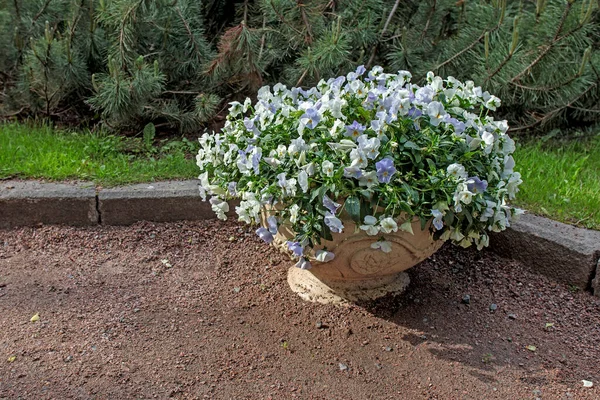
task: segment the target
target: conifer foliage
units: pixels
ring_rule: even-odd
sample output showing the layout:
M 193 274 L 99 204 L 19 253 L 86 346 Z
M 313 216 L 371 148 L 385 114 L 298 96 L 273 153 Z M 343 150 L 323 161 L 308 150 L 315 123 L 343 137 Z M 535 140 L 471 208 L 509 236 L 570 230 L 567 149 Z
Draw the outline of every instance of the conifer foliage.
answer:
M 262 85 L 282 82 L 291 86 L 314 86 L 319 80 L 346 73 L 359 65 L 381 65 L 391 72 L 403 69 L 411 71 L 417 82 L 428 72 L 474 82 L 504 100 L 500 110 L 510 121 L 514 131 L 543 130 L 575 124 L 600 122 L 600 16 L 598 0 L 424 0 L 0 0 L 0 116 L 39 116 L 57 118 L 75 114 L 99 119 L 110 129 L 139 129 L 149 122 L 183 131 L 196 131 L 222 111 L 228 102 L 253 93 Z

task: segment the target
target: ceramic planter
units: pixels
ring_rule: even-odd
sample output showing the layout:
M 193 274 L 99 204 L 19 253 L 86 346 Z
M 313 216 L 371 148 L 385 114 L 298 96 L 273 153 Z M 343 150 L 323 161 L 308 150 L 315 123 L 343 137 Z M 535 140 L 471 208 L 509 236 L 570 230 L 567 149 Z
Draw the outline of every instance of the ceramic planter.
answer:
M 333 234 L 333 241 L 325 241 L 314 250 L 325 248 L 335 254 L 335 259 L 323 264 L 311 258 L 312 267 L 309 271 L 291 267 L 288 273 L 288 282 L 293 291 L 306 300 L 323 303 L 338 303 L 350 301 L 372 300 L 390 293 L 398 293 L 404 290 L 410 281 L 405 271 L 429 257 L 439 249 L 443 242 L 433 240 L 428 224 L 423 231 L 418 220 L 413 221 L 412 226 L 414 234 L 400 230 L 392 233 L 369 237 L 364 231 L 357 229 L 356 224 L 349 218 L 343 221 L 345 228 L 342 233 Z M 286 242 L 295 236 L 291 228 L 281 225 L 273 243 L 288 254 Z M 382 236 L 391 244 L 392 250 L 387 254 L 379 249 L 374 249 L 370 246 Z M 263 225 L 266 225 L 266 219 L 271 213 L 266 210 L 263 214 Z

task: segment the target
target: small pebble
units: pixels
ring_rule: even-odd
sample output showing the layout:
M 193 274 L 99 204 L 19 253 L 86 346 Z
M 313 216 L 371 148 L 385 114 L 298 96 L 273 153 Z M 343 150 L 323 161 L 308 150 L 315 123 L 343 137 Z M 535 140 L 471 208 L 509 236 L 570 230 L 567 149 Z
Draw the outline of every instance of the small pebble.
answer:
M 511 314 L 513 313 L 509 314 L 508 313 L 508 318 L 512 320 L 515 320 L 517 318 L 516 314 Z
M 385 351 L 389 352 L 393 351 L 393 348 L 388 346 L 389 347 L 385 347 Z
M 470 304 L 471 296 L 467 294 L 468 295 L 463 296 L 462 301 L 462 303 L 466 304 Z
M 73 356 L 70 355 L 68 356 L 64 359 L 64 362 L 71 362 L 73 360 Z
M 322 329 L 324 326 L 322 322 L 321 321 L 317 321 L 315 325 L 317 329 Z
M 489 308 L 491 312 L 492 311 L 496 311 L 498 307 L 496 304 L 491 304 Z
M 339 362 L 339 367 L 340 371 L 344 371 L 348 370 L 348 366 L 346 364 L 340 363 Z

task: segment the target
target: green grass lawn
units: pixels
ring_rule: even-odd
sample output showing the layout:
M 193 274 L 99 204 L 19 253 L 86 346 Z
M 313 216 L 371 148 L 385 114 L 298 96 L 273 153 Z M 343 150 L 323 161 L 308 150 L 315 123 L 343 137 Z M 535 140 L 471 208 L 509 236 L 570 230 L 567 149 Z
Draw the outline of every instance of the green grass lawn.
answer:
M 577 225 L 600 230 L 600 135 L 592 139 L 582 140 L 576 140 L 566 143 L 551 143 L 544 145 L 537 143 L 527 143 L 519 146 L 514 156 L 517 165 L 516 169 L 521 172 L 523 181 L 520 191 L 517 195 L 517 204 L 533 213 Z
M 88 180 L 104 186 L 144 182 L 166 179 L 191 179 L 199 175 L 194 157 L 198 149 L 197 142 L 184 139 L 158 143 L 150 147 L 142 138 L 127 138 L 87 132 L 80 133 L 22 124 L 0 124 L 0 179 L 12 177 L 25 178 L 42 178 L 52 180 Z M 524 182 L 517 196 L 516 204 L 533 213 L 547 216 L 553 219 L 600 230 L 600 136 L 594 139 L 551 144 L 529 143 L 520 144 L 514 157 Z
M 197 143 L 182 139 L 151 146 L 145 144 L 142 138 L 125 138 L 104 134 L 55 130 L 49 127 L 10 123 L 12 124 L 0 124 L 0 179 L 13 178 L 42 178 L 52 180 L 87 180 L 106 186 L 169 179 L 187 179 L 197 177 L 198 173 L 194 158 L 198 148 Z

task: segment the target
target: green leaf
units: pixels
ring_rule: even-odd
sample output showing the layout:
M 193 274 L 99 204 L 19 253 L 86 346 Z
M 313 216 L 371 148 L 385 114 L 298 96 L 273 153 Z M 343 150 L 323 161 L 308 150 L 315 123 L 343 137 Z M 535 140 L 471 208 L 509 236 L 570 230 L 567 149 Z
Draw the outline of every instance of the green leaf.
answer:
M 420 217 L 420 223 L 422 232 L 424 230 L 425 230 L 426 225 L 429 219 L 425 217 L 421 216 Z
M 324 224 L 322 226 L 321 234 L 324 239 L 328 241 L 332 241 L 333 239 L 330 228 Z
M 152 148 L 152 147 L 156 132 L 155 127 L 153 123 L 149 123 L 144 127 L 143 132 L 143 140 L 145 145 L 148 149 Z
M 360 202 L 358 198 L 354 196 L 351 196 L 346 199 L 345 204 L 345 209 L 348 213 L 354 222 L 355 221 L 356 223 L 360 223 Z
M 400 227 L 400 229 L 403 231 L 408 232 L 414 235 L 413 229 L 412 226 L 412 221 L 410 220 L 406 220 Z

